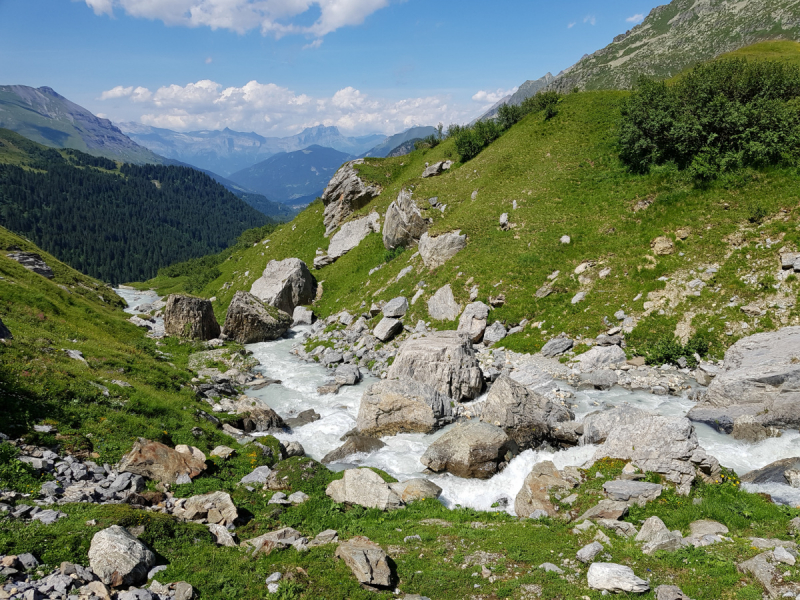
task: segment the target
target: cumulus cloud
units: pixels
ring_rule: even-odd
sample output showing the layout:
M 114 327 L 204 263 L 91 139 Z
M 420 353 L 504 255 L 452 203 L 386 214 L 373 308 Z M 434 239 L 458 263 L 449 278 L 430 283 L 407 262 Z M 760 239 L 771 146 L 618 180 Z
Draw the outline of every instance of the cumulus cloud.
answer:
M 642 22 L 645 18 L 643 14 L 636 14 L 626 19 L 626 22 L 631 23 L 637 24 Z
M 290 135 L 319 124 L 338 127 L 344 132 L 352 135 L 376 132 L 395 133 L 416 125 L 463 122 L 469 119 L 471 110 L 453 105 L 447 96 L 433 96 L 392 100 L 370 96 L 353 87 L 342 88 L 329 97 L 312 97 L 272 83 L 263 84 L 254 80 L 239 87 L 225 87 L 211 80 L 202 80 L 181 86 L 174 84 L 152 91 L 146 88 L 118 86 L 102 93 L 100 99 L 115 105 L 116 112 L 131 114 L 135 109 L 137 119 L 143 124 L 182 131 L 226 128 L 256 132 L 266 135 Z M 485 103 L 506 96 L 510 91 L 498 90 L 494 92 L 479 92 L 485 94 Z
M 499 89 L 492 91 L 481 90 L 472 96 L 472 100 L 481 104 L 494 104 L 506 97 L 516 92 L 518 88 L 516 87 L 508 90 Z
M 370 15 L 388 5 L 391 0 L 83 0 L 98 15 L 113 15 L 116 9 L 132 17 L 161 21 L 168 25 L 230 30 L 239 33 L 257 29 L 264 34 L 272 34 L 279 37 L 289 34 L 300 34 L 316 38 L 308 47 L 318 47 L 322 37 L 340 28 L 359 25 Z M 319 16 L 315 22 L 309 25 L 301 25 L 295 22 L 296 18 L 314 8 L 319 9 Z

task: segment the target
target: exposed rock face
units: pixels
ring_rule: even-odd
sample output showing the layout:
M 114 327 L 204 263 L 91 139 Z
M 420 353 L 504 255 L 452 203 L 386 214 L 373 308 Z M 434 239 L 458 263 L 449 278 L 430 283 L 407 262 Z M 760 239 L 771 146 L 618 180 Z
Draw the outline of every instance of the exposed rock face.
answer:
M 9 329 L 5 326 L 1 319 L 0 322 L 0 339 L 13 339 L 13 336 Z
M 697 476 L 710 480 L 716 478 L 720 472 L 719 462 L 713 457 L 708 456 L 698 443 L 694 428 L 688 419 L 663 417 L 647 413 L 642 418 L 633 423 L 616 427 L 609 432 L 605 442 L 595 453 L 595 459 L 606 457 L 632 460 L 632 464 L 646 472 L 651 471 L 663 474 L 666 479 L 675 483 L 679 493 L 688 494 L 692 483 Z
M 618 346 L 614 345 L 610 346 L 595 346 L 585 353 L 578 356 L 575 360 L 578 367 L 582 372 L 587 372 L 612 365 L 621 364 L 625 363 L 627 359 L 625 352 Z
M 446 284 L 435 293 L 428 301 L 428 311 L 431 318 L 440 321 L 452 321 L 456 319 L 461 311 L 461 306 L 455 301 L 450 284 Z
M 384 342 L 390 341 L 403 330 L 403 325 L 401 321 L 397 319 L 386 317 L 384 317 L 375 328 L 373 333 L 375 337 Z
M 481 420 L 488 423 L 501 427 L 518 446 L 522 450 L 536 447 L 544 441 L 552 439 L 551 428 L 557 428 L 559 423 L 575 419 L 573 414 L 564 407 L 556 404 L 547 398 L 534 393 L 505 375 L 501 375 L 493 385 L 483 406 Z
M 409 340 L 402 344 L 394 362 L 388 372 L 388 379 L 411 379 L 427 385 L 457 401 L 477 398 L 483 387 L 483 377 L 473 350 L 467 337 L 451 331 L 435 332 L 425 337 Z
M 605 441 L 611 431 L 619 427 L 633 424 L 649 414 L 644 411 L 633 407 L 627 404 L 624 404 L 612 409 L 599 411 L 591 413 L 584 418 L 584 432 L 581 442 L 584 445 L 600 444 Z
M 357 366 L 349 364 L 344 364 L 337 367 L 337 368 L 334 374 L 334 378 L 337 384 L 344 386 L 346 385 L 350 386 L 355 385 L 361 380 L 361 372 Z
M 325 207 L 324 214 L 325 236 L 329 236 L 350 214 L 366 205 L 382 191 L 379 185 L 368 185 L 360 179 L 354 166 L 363 163 L 363 158 L 344 164 L 330 181 L 321 198 Z
M 555 516 L 557 512 L 550 499 L 550 490 L 569 490 L 575 487 L 574 483 L 564 478 L 551 461 L 544 461 L 534 465 L 531 471 L 526 477 L 521 488 L 516 497 L 514 506 L 517 516 L 525 518 L 531 517 L 537 511 L 544 511 L 549 516 Z
M 472 421 L 464 423 L 459 423 L 430 445 L 420 460 L 427 467 L 436 472 L 446 471 L 461 477 L 487 479 L 496 473 L 502 464 L 506 463 L 516 451 L 516 446 L 501 428 L 486 423 Z
M 426 233 L 422 235 L 419 241 L 419 251 L 424 263 L 429 269 L 433 269 L 442 265 L 460 251 L 466 247 L 466 235 L 461 235 L 459 231 L 442 234 L 436 237 L 431 237 Z
M 21 264 L 23 267 L 48 279 L 52 279 L 54 276 L 52 269 L 47 265 L 39 254 L 27 252 L 16 252 L 6 255 L 11 259 Z
M 543 347 L 541 351 L 541 355 L 548 357 L 554 357 L 564 353 L 571 349 L 574 344 L 573 340 L 563 337 L 557 337 L 548 341 Z
M 327 454 L 321 461 L 323 464 L 327 464 L 343 460 L 352 455 L 358 453 L 370 453 L 384 447 L 386 444 L 380 440 L 372 437 L 357 435 L 355 436 L 349 436 L 343 445 Z
M 256 343 L 278 339 L 292 326 L 292 318 L 286 313 L 271 306 L 267 307 L 260 299 L 247 292 L 239 291 L 234 296 L 229 307 L 222 333 L 234 340 L 242 344 Z
M 405 432 L 413 432 L 430 433 L 453 420 L 449 397 L 445 396 L 429 386 L 410 379 L 396 380 L 387 379 L 371 386 L 362 397 L 356 427 L 363 434 L 377 437 Z
M 436 499 L 442 494 L 442 489 L 437 485 L 423 478 L 416 478 L 407 481 L 389 484 L 391 489 L 400 496 L 401 500 L 405 503 L 409 503 L 413 501 L 427 499 Z
M 710 384 L 702 402 L 689 412 L 689 418 L 706 422 L 729 433 L 733 430 L 733 423 L 742 416 L 753 417 L 755 422 L 767 427 L 798 428 L 800 423 L 800 363 L 795 360 L 800 354 L 800 327 L 788 327 L 775 332 L 761 333 L 740 340 L 727 350 L 723 368 Z
M 450 169 L 452 165 L 452 161 L 447 160 L 435 163 L 427 167 L 424 171 L 421 176 L 423 178 L 427 178 L 436 176 L 440 175 L 445 171 Z
M 626 566 L 610 563 L 593 563 L 590 567 L 587 576 L 589 588 L 614 593 L 644 593 L 650 590 L 649 584 L 642 579 L 636 576 L 631 568 Z
M 198 298 L 173 294 L 168 297 L 164 311 L 164 323 L 166 335 L 191 339 L 210 340 L 218 337 L 220 333 L 220 328 L 213 311 L 212 305 L 210 301 Z
M 484 345 L 490 346 L 498 342 L 506 337 L 507 331 L 504 325 L 500 322 L 496 321 L 485 330 L 484 335 Z
M 250 400 L 237 403 L 236 408 L 237 413 L 243 415 L 242 424 L 244 431 L 248 433 L 255 431 L 260 432 L 278 431 L 284 429 L 286 425 L 281 417 L 270 407 L 262 403 Z
M 326 494 L 338 503 L 354 504 L 370 508 L 377 508 L 381 510 L 394 510 L 402 507 L 403 503 L 399 495 L 376 473 L 369 468 L 362 469 L 350 469 L 345 471 L 342 479 L 331 482 L 326 490 Z
M 331 259 L 335 260 L 357 247 L 371 232 L 380 233 L 380 227 L 379 216 L 376 211 L 366 217 L 345 223 L 338 232 L 333 235 L 328 250 L 328 255 Z
M 362 536 L 357 536 L 346 542 L 340 544 L 336 549 L 335 556 L 342 559 L 348 565 L 359 582 L 368 586 L 391 587 L 394 578 L 386 554 L 379 545 Z
M 271 260 L 267 265 L 261 277 L 253 283 L 250 292 L 255 296 L 270 305 L 288 314 L 293 314 L 295 307 L 302 305 L 309 305 L 314 301 L 317 291 L 317 282 L 304 262 L 296 258 L 290 258 L 280 261 Z
M 135 585 L 146 581 L 148 571 L 155 563 L 155 555 L 147 546 L 132 535 L 124 528 L 117 525 L 112 526 L 98 532 L 93 536 L 88 554 L 91 569 L 100 579 L 104 584 L 116 587 Z
M 201 520 L 210 524 L 217 524 L 225 526 L 232 525 L 238 517 L 238 512 L 228 493 L 218 491 L 203 495 L 190 497 L 185 503 L 183 507 L 185 512 L 182 516 L 188 520 Z
M 305 307 L 301 306 L 297 306 L 292 313 L 292 317 L 293 321 L 292 326 L 303 325 L 309 325 L 313 324 L 314 319 L 314 315 L 312 311 Z
M 193 478 L 200 474 L 205 468 L 205 464 L 193 455 L 179 452 L 163 444 L 140 438 L 134 445 L 131 451 L 122 458 L 119 464 L 119 473 L 128 472 L 165 483 L 174 483 L 179 476 L 184 475 Z
M 385 317 L 394 318 L 400 318 L 404 316 L 408 309 L 408 300 L 404 297 L 400 296 L 392 299 L 383 307 L 382 312 Z
M 473 343 L 479 343 L 482 339 L 486 329 L 488 316 L 490 308 L 482 302 L 474 302 L 466 306 L 459 320 L 458 332 L 468 335 L 470 339 Z
M 790 471 L 796 471 L 800 469 L 800 457 L 782 459 L 769 464 L 762 468 L 751 471 L 741 477 L 741 481 L 745 483 L 762 484 L 772 483 L 785 484 L 790 484 Z
M 428 222 L 423 218 L 419 209 L 413 199 L 410 191 L 402 189 L 396 200 L 391 203 L 386 213 L 383 232 L 383 240 L 385 248 L 390 250 L 399 247 L 408 247 L 418 243 L 419 239 L 428 230 Z
M 610 499 L 617 501 L 624 501 L 630 504 L 635 503 L 642 506 L 648 502 L 656 499 L 662 492 L 663 486 L 657 484 L 639 481 L 625 480 L 613 480 L 604 483 L 603 489 Z

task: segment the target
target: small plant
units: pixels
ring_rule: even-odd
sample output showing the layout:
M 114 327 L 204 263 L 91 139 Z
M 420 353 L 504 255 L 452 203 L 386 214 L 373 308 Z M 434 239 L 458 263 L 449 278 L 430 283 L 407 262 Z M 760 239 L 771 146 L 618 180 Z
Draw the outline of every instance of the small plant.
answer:
M 386 263 L 390 262 L 401 255 L 405 251 L 405 247 L 401 246 L 397 247 L 386 251 L 385 250 L 383 258 Z

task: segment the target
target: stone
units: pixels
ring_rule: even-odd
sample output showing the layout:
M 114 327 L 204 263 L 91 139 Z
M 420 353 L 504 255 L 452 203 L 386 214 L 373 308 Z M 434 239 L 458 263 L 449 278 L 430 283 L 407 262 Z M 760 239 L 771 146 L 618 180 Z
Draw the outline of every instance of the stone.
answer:
M 390 488 L 400 497 L 403 503 L 407 504 L 413 501 L 428 499 L 438 499 L 443 490 L 437 485 L 423 478 L 415 478 L 401 482 L 389 484 Z
M 546 572 L 550 572 L 555 573 L 559 575 L 563 575 L 564 571 L 556 565 L 552 563 L 544 562 L 538 567 Z
M 184 512 L 183 517 L 188 520 L 199 521 L 226 526 L 234 524 L 238 516 L 238 512 L 228 493 L 218 491 L 203 495 L 195 496 L 188 498 L 183 505 Z
M 427 167 L 423 172 L 421 176 L 423 178 L 427 178 L 436 176 L 440 175 L 445 171 L 450 169 L 452 165 L 452 161 L 441 161 L 433 164 Z
M 422 235 L 419 241 L 419 252 L 425 266 L 430 269 L 434 269 L 441 266 L 460 251 L 466 247 L 466 235 L 461 235 L 459 230 L 442 234 L 435 237 L 430 237 L 427 232 Z
M 93 596 L 102 600 L 110 600 L 110 593 L 107 587 L 101 581 L 92 581 L 79 589 L 79 598 L 91 598 Z
M 642 543 L 646 543 L 654 541 L 670 533 L 669 530 L 663 522 L 658 516 L 650 516 L 643 524 L 639 532 L 635 537 L 635 541 Z
M 586 372 L 615 365 L 624 364 L 627 360 L 625 352 L 619 346 L 613 345 L 611 346 L 596 346 L 575 358 L 575 364 L 581 371 Z
M 31 570 L 40 566 L 40 563 L 33 554 L 29 553 L 22 553 L 17 556 L 17 560 L 21 565 L 24 570 Z
M 191 479 L 200 474 L 206 467 L 205 463 L 194 456 L 178 452 L 161 443 L 139 438 L 129 453 L 122 457 L 118 469 L 120 473 L 128 472 L 153 480 L 171 484 L 175 482 L 180 475 L 186 475 Z
M 669 237 L 663 236 L 655 239 L 651 242 L 651 248 L 656 256 L 661 256 L 674 254 L 675 250 L 675 244 Z
M 497 321 L 485 329 L 484 336 L 484 345 L 490 346 L 500 341 L 506 337 L 507 333 L 505 326 L 501 322 Z
M 243 485 L 254 484 L 262 484 L 267 482 L 272 472 L 268 466 L 261 466 L 256 468 L 250 473 L 242 478 L 239 483 Z
M 242 425 L 243 429 L 246 433 L 257 432 L 272 432 L 284 430 L 286 426 L 282 418 L 270 407 L 258 401 L 252 400 L 248 401 L 241 401 L 235 405 L 237 414 L 242 415 Z
M 576 293 L 571 300 L 571 304 L 575 305 L 581 302 L 585 299 L 587 294 L 585 293 L 587 292 L 580 292 Z
M 796 557 L 789 552 L 786 548 L 782 547 L 778 547 L 773 550 L 773 559 L 779 562 L 790 566 L 794 566 L 797 561 Z
M 614 480 L 604 483 L 603 489 L 610 499 L 620 501 L 635 503 L 642 507 L 648 502 L 652 501 L 661 495 L 663 486 L 656 484 L 638 481 L 624 480 Z
M 540 352 L 543 356 L 550 357 L 556 357 L 572 349 L 574 345 L 574 341 L 565 337 L 556 337 L 549 340 L 542 348 Z
M 695 536 L 714 535 L 725 535 L 729 533 L 729 529 L 724 525 L 716 521 L 710 520 L 699 520 L 691 523 L 690 528 L 691 535 Z
M 692 600 L 682 592 L 678 586 L 660 585 L 655 589 L 655 600 Z
M 361 434 L 376 437 L 414 432 L 430 433 L 453 421 L 451 399 L 428 385 L 409 379 L 396 380 L 388 379 L 372 385 L 363 393 L 355 427 Z
M 648 583 L 634 574 L 633 570 L 629 567 L 612 563 L 593 563 L 589 568 L 587 575 L 588 584 L 591 589 L 602 591 L 607 591 L 613 593 L 644 593 L 649 591 L 650 587 Z
M 0 339 L 5 339 L 9 340 L 13 339 L 13 336 L 10 330 L 6 327 L 2 321 L 1 319 L 0 321 Z
M 303 537 L 298 531 L 290 527 L 285 527 L 279 530 L 270 532 L 255 538 L 247 540 L 242 544 L 252 548 L 251 555 L 254 557 L 260 554 L 270 555 L 274 550 L 282 550 L 292 546 L 296 548 L 304 546 L 307 542 L 307 538 Z
M 376 473 L 369 468 L 362 469 L 349 469 L 344 471 L 344 475 L 342 479 L 331 482 L 326 489 L 326 494 L 336 502 L 358 505 L 368 508 L 376 508 L 380 510 L 394 510 L 402 507 L 403 503 L 399 495 Z
M 418 243 L 420 238 L 428 229 L 428 223 L 413 200 L 411 191 L 402 189 L 395 200 L 388 207 L 384 221 L 383 236 L 383 242 L 386 249 L 390 250 L 400 247 L 408 247 Z
M 581 441 L 582 445 L 593 445 L 603 443 L 611 431 L 621 426 L 633 424 L 646 415 L 645 411 L 626 404 L 620 406 L 591 413 L 587 415 L 584 419 L 583 435 Z
M 368 216 L 344 223 L 339 230 L 331 238 L 328 250 L 328 257 L 334 261 L 354 249 L 371 233 L 380 233 L 380 218 L 377 212 L 372 212 Z
M 17 262 L 27 269 L 48 279 L 54 279 L 54 274 L 52 270 L 46 263 L 39 254 L 28 252 L 17 251 L 7 255 L 8 258 Z
M 428 385 L 443 394 L 457 401 L 478 398 L 483 388 L 483 376 L 470 341 L 467 336 L 451 331 L 429 333 L 424 337 L 408 340 L 402 344 L 395 359 L 388 372 L 388 379 L 410 379 Z
M 393 585 L 394 577 L 388 561 L 388 557 L 379 545 L 362 536 L 357 536 L 345 542 L 340 543 L 335 552 L 335 557 L 343 560 L 351 570 L 360 583 L 370 586 L 389 588 Z
M 504 213 L 500 216 L 499 223 L 500 227 L 505 231 L 506 231 L 510 228 L 509 217 L 508 213 Z
M 570 244 L 571 242 L 571 238 L 569 237 L 571 236 L 565 235 L 561 237 L 559 241 L 562 244 Z
M 473 302 L 466 306 L 460 317 L 457 332 L 468 335 L 472 343 L 478 343 L 482 341 L 484 333 L 486 329 L 488 316 L 490 308 L 482 302 Z
M 603 545 L 596 541 L 585 546 L 578 551 L 576 557 L 579 561 L 585 564 L 591 563 L 604 550 Z
M 314 320 L 314 315 L 312 310 L 303 306 L 296 306 L 292 315 L 292 326 L 307 325 L 313 324 Z
M 550 490 L 567 491 L 573 489 L 576 484 L 564 478 L 551 461 L 544 461 L 535 464 L 525 479 L 522 486 L 515 499 L 514 508 L 517 516 L 524 518 L 534 518 L 535 513 L 542 512 L 547 516 L 556 516 L 557 510 L 550 500 Z
M 281 337 L 292 326 L 292 318 L 289 314 L 264 303 L 257 297 L 247 292 L 239 291 L 234 296 L 229 306 L 222 332 L 228 338 L 242 344 L 249 344 L 275 340 Z
M 190 446 L 185 444 L 180 444 L 175 446 L 175 451 L 185 454 L 187 454 L 191 456 L 200 462 L 205 463 L 206 457 L 204 453 L 194 446 Z
M 618 378 L 615 372 L 610 370 L 599 370 L 591 372 L 587 375 L 583 377 L 583 385 L 587 385 L 597 390 L 605 391 L 610 389 L 618 383 Z
M 281 261 L 271 260 L 267 265 L 261 277 L 252 284 L 250 293 L 266 303 L 290 315 L 294 313 L 294 309 L 298 306 L 312 304 L 317 294 L 317 282 L 304 262 L 297 258 L 288 258 Z
M 325 207 L 324 211 L 323 222 L 326 229 L 325 236 L 330 236 L 349 215 L 368 204 L 371 200 L 380 195 L 382 190 L 380 186 L 366 184 L 358 175 L 356 166 L 363 163 L 363 158 L 347 163 L 340 168 L 328 184 L 321 197 Z
M 408 310 L 409 306 L 408 301 L 405 297 L 402 296 L 394 298 L 385 304 L 382 310 L 384 317 L 393 318 L 400 318 L 404 316 Z
M 194 590 L 191 585 L 184 581 L 180 581 L 170 585 L 173 589 L 174 593 L 174 600 L 190 600 L 194 595 Z
M 800 456 L 778 460 L 763 467 L 749 472 L 741 477 L 742 483 L 757 484 L 787 484 L 786 472 L 790 471 L 800 469 Z
M 777 598 L 781 596 L 780 591 L 781 575 L 770 562 L 773 556 L 773 552 L 764 552 L 752 558 L 737 565 L 738 571 L 742 573 L 748 573 L 754 577 L 765 589 L 770 598 Z
M 220 328 L 213 311 L 211 302 L 200 298 L 172 294 L 168 297 L 164 311 L 164 324 L 166 335 L 190 339 L 209 340 L 219 337 L 220 333 Z
M 314 409 L 307 409 L 309 410 L 302 411 L 295 417 L 284 419 L 285 425 L 291 429 L 294 429 L 320 420 L 321 416 Z
M 622 537 L 635 538 L 639 532 L 633 524 L 627 522 L 614 519 L 596 519 L 597 524 L 603 527 L 611 530 L 618 535 Z
M 403 325 L 400 320 L 392 318 L 384 317 L 375 328 L 373 332 L 374 336 L 384 343 L 391 340 L 397 335 L 403 331 Z
M 361 380 L 361 372 L 357 366 L 349 364 L 345 364 L 338 366 L 334 373 L 334 378 L 337 384 L 350 386 L 355 385 Z
M 452 321 L 456 320 L 461 312 L 461 307 L 455 300 L 450 284 L 446 284 L 435 293 L 427 302 L 428 312 L 431 318 L 438 321 Z
M 88 554 L 91 569 L 104 584 L 116 587 L 136 585 L 146 581 L 149 568 L 155 564 L 155 555 L 147 546 L 132 535 L 124 528 L 117 525 L 113 525 L 94 534 Z
M 236 541 L 226 527 L 217 523 L 208 524 L 208 529 L 214 537 L 217 544 L 222 546 L 231 547 L 236 547 L 237 545 Z
M 515 445 L 501 428 L 482 422 L 469 421 L 464 423 L 459 423 L 431 444 L 420 459 L 423 464 L 435 472 L 447 471 L 459 477 L 488 479 L 498 471 L 501 463 L 506 463 L 516 451 Z
M 354 454 L 363 453 L 368 454 L 384 447 L 386 444 L 380 440 L 373 437 L 359 435 L 350 435 L 343 445 L 324 456 L 321 461 L 324 464 L 329 464 L 335 462 L 341 461 Z
M 509 377 L 502 374 L 492 386 L 482 407 L 481 420 L 488 423 L 501 427 L 512 440 L 516 443 L 520 450 L 537 447 L 545 441 L 559 443 L 550 430 L 557 428 L 558 424 L 575 419 L 569 410 L 545 397 L 529 390 Z
M 310 499 L 308 495 L 301 491 L 290 494 L 287 499 L 290 503 L 295 505 L 304 503 Z
M 235 450 L 229 447 L 220 445 L 215 447 L 210 454 L 211 457 L 218 457 L 224 460 L 230 457 L 235 451 Z
M 578 518 L 577 521 L 594 520 L 618 520 L 624 517 L 628 512 L 629 508 L 626 502 L 610 500 L 602 500 L 595 506 L 589 509 Z
M 288 442 L 285 446 L 285 457 L 290 458 L 296 456 L 300 457 L 305 456 L 305 451 L 303 447 L 298 441 Z

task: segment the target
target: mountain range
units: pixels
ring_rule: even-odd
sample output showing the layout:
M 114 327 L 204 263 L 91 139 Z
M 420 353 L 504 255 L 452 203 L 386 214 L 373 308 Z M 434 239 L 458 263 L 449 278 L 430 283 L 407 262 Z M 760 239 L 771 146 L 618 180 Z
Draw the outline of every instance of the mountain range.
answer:
M 366 157 L 386 157 L 396 149 L 407 142 L 424 138 L 437 133 L 437 129 L 431 126 L 416 126 L 405 131 L 386 138 L 379 144 L 372 148 L 362 156 Z
M 498 114 L 499 108 L 505 104 L 519 105 L 525 100 L 533 96 L 537 93 L 545 88 L 556 79 L 549 71 L 545 76 L 536 80 L 528 80 L 518 87 L 516 92 L 501 99 L 485 113 L 479 117 L 476 121 L 492 118 Z

